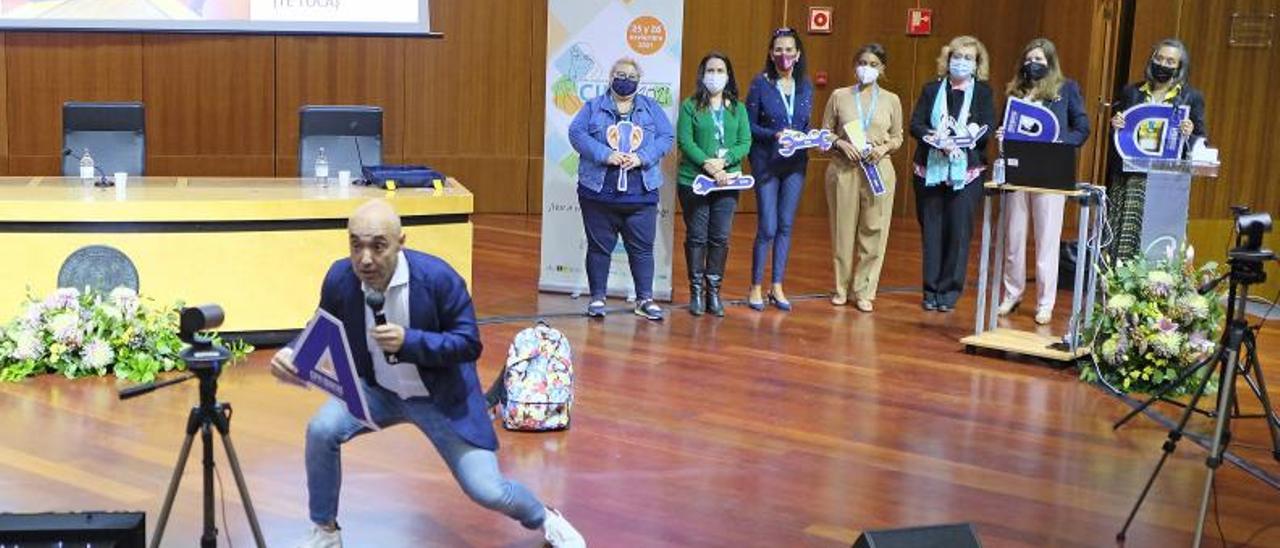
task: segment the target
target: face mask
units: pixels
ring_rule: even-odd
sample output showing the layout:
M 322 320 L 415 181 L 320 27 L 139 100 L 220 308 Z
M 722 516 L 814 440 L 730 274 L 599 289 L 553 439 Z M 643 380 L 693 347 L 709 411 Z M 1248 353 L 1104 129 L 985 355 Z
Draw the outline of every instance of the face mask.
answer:
M 621 97 L 628 97 L 634 94 L 638 90 L 639 82 L 625 78 L 614 78 L 611 83 L 611 90 L 617 95 Z
M 880 73 L 879 69 L 868 66 L 859 66 L 855 68 L 858 81 L 864 85 L 868 85 L 874 82 L 878 79 Z
M 1030 62 L 1023 65 L 1021 69 L 1022 76 L 1025 80 L 1034 82 L 1044 78 L 1047 74 L 1049 69 L 1047 64 L 1038 62 Z
M 1159 83 L 1165 83 L 1171 80 L 1177 70 L 1160 64 L 1152 60 L 1150 63 L 1150 71 L 1154 80 Z
M 703 76 L 703 84 L 712 94 L 719 93 L 724 89 L 728 81 L 728 75 L 720 73 L 710 73 Z
M 774 64 L 776 69 L 782 71 L 789 71 L 796 63 L 799 57 L 798 55 L 774 54 L 773 57 Z
M 958 78 L 966 78 L 972 75 L 976 68 L 976 61 L 960 58 L 952 58 L 949 63 L 949 72 L 951 76 Z

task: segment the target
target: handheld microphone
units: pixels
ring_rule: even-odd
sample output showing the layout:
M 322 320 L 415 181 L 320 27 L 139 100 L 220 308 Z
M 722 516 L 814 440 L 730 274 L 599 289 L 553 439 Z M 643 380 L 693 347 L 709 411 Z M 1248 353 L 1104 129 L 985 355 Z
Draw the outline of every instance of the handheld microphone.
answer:
M 93 167 L 100 177 L 98 181 L 95 182 L 95 186 L 105 187 L 114 186 L 113 182 L 109 181 L 104 171 L 99 168 L 95 162 Z M 79 160 L 83 159 L 83 156 L 75 153 L 71 148 L 68 147 L 63 149 L 62 154 L 64 156 L 72 156 Z
M 380 326 L 385 325 L 387 321 L 383 308 L 385 303 L 385 294 L 372 290 L 368 290 L 365 294 L 365 303 L 372 309 L 375 325 Z M 388 352 L 384 352 L 387 363 L 393 365 L 398 363 L 398 358 L 392 353 Z

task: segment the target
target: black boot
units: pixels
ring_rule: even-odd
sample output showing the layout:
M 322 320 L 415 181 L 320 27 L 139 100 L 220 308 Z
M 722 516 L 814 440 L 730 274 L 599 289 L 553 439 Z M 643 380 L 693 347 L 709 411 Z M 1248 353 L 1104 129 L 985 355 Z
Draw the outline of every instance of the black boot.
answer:
M 702 316 L 705 310 L 704 291 L 703 284 L 704 280 L 707 248 L 686 243 L 685 249 L 690 285 L 690 294 L 689 313 L 695 316 Z
M 707 288 L 707 308 L 710 313 L 718 317 L 725 317 L 725 310 L 720 297 L 720 293 L 728 250 L 727 246 L 714 246 L 707 249 L 707 268 L 705 277 Z

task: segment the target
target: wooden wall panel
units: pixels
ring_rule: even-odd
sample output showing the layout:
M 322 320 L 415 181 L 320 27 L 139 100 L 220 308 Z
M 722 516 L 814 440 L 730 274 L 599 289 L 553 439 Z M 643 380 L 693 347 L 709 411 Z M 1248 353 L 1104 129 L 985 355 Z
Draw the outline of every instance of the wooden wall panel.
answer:
M 1280 45 L 1264 48 L 1231 46 L 1228 41 L 1232 14 L 1280 13 L 1280 0 L 1234 0 L 1208 3 L 1186 2 L 1182 5 L 1181 27 L 1178 34 L 1184 37 L 1191 55 L 1191 82 L 1206 95 L 1206 120 L 1210 141 L 1219 148 L 1224 162 L 1217 181 L 1199 180 L 1192 190 L 1192 218 L 1228 218 L 1230 205 L 1242 204 L 1280 215 L 1280 178 L 1267 159 L 1280 157 L 1280 130 L 1262 116 L 1275 102 L 1274 91 L 1280 83 Z
M 7 108 L 0 108 L 0 174 L 7 174 L 9 161 L 8 110 Z M 7 64 L 5 54 L 5 35 L 0 32 L 0 105 L 8 105 L 7 92 L 8 88 L 7 77 Z
M 142 99 L 142 37 L 135 34 L 70 33 L 13 33 L 6 34 L 7 107 L 10 148 L 9 174 L 53 175 L 60 173 L 61 129 L 61 105 L 67 101 L 129 101 Z
M 528 204 L 530 148 L 531 109 L 542 108 L 542 101 L 532 102 L 529 81 L 542 77 L 546 59 L 531 57 L 535 42 L 545 42 L 545 28 L 535 37 L 530 23 L 534 10 L 546 7 L 533 2 L 512 2 L 505 0 L 433 2 L 433 24 L 446 35 L 443 40 L 410 40 L 406 45 L 405 77 L 406 83 L 405 110 L 408 123 L 404 137 L 404 158 L 409 162 L 450 167 L 449 171 L 475 193 L 477 210 L 523 212 Z M 510 169 L 495 170 L 493 166 L 522 166 Z
M 276 174 L 292 176 L 297 175 L 299 108 L 309 104 L 344 104 L 380 106 L 383 110 L 383 163 L 399 163 L 403 162 L 403 147 L 406 124 L 405 111 L 406 82 L 405 77 L 405 43 L 410 40 L 432 42 L 424 39 L 372 37 L 294 36 L 281 36 L 276 39 L 275 149 L 276 153 Z M 417 128 L 427 124 L 418 124 L 409 124 Z
M 297 108 L 306 103 L 375 103 L 386 109 L 385 153 L 387 162 L 421 162 L 445 169 L 477 192 L 477 211 L 540 212 L 547 0 L 436 0 L 432 17 L 445 39 L 353 37 L 230 36 L 46 33 L 6 33 L 0 43 L 0 173 L 51 174 L 58 172 L 61 103 L 67 100 L 146 100 L 148 108 L 150 173 L 289 175 L 296 172 Z M 1055 2 L 1051 0 L 752 0 L 687 0 L 682 75 L 686 94 L 693 87 L 697 60 L 710 49 L 723 50 L 733 59 L 742 91 L 760 67 L 771 29 L 784 24 L 802 29 L 811 72 L 827 71 L 830 84 L 819 90 L 814 115 L 816 121 L 832 89 L 852 82 L 852 53 L 863 42 L 880 41 L 891 55 L 884 85 L 898 93 L 908 114 L 924 81 L 934 76 L 934 60 L 940 47 L 955 34 L 975 34 L 992 53 L 992 85 L 1001 92 L 1027 39 L 1043 34 L 1057 41 L 1066 71 L 1086 88 L 1091 111 L 1104 115 L 1098 104 L 1108 99 L 1101 73 L 1106 13 L 1121 1 Z M 1151 43 L 1163 36 L 1182 35 L 1190 42 L 1195 68 L 1192 81 L 1208 93 L 1210 129 L 1227 162 L 1220 181 L 1197 188 L 1192 212 L 1197 217 L 1220 218 L 1229 202 L 1248 201 L 1260 209 L 1279 209 L 1280 190 L 1258 160 L 1280 154 L 1275 131 L 1259 117 L 1280 66 L 1274 51 L 1229 49 L 1224 41 L 1231 12 L 1276 10 L 1278 0 L 1224 0 L 1220 2 L 1137 0 L 1133 74 L 1140 72 Z M 908 172 L 914 143 L 910 139 L 894 160 L 901 184 L 894 212 L 909 218 L 915 214 Z M 825 215 L 823 181 L 826 159 L 814 157 L 801 213 Z M 920 39 L 904 36 L 906 9 L 918 5 L 934 9 L 934 35 Z M 810 4 L 835 7 L 833 34 L 812 36 L 803 30 Z M 1088 173 L 1092 156 L 1086 147 L 1081 173 Z M 1097 127 L 1088 147 L 1107 139 Z M 755 201 L 748 195 L 740 209 L 752 212 Z
M 744 101 L 751 81 L 761 70 L 772 30 L 782 24 L 782 3 L 770 1 L 753 2 L 748 5 L 732 0 L 702 0 L 695 2 L 686 2 L 681 74 L 682 97 L 690 97 L 696 89 L 698 65 L 703 56 L 712 51 L 718 51 L 728 56 L 733 65 L 740 98 Z M 753 212 L 757 209 L 753 192 L 744 192 L 739 203 L 739 211 Z M 730 12 L 735 16 L 726 17 Z
M 530 59 L 529 102 L 528 147 L 529 161 L 525 211 L 534 214 L 540 214 L 542 210 L 542 190 L 545 119 L 545 100 L 546 88 L 544 71 L 546 63 L 548 14 L 547 9 L 547 0 L 529 0 L 533 5 L 528 22 L 528 31 L 530 38 Z
M 183 35 L 143 35 L 143 99 L 146 103 L 148 148 L 147 173 L 157 175 L 210 175 L 247 176 L 273 173 L 275 150 L 273 121 L 275 88 L 275 38 L 269 36 Z

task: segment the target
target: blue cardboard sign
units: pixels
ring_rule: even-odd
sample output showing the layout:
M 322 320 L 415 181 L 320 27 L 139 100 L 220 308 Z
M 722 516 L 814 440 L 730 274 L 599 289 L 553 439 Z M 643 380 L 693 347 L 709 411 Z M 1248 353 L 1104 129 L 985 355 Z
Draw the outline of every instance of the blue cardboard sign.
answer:
M 812 129 L 808 133 L 792 130 L 785 130 L 779 141 L 780 146 L 779 154 L 784 157 L 792 157 L 798 150 L 813 148 L 818 148 L 824 151 L 829 150 L 835 141 L 835 135 L 827 129 Z
M 1060 137 L 1060 126 L 1059 121 L 1052 111 L 1037 103 L 1009 96 L 1006 106 L 1003 126 L 1005 140 L 1040 142 L 1057 142 Z
M 1144 103 L 1132 107 L 1120 114 L 1125 119 L 1125 127 L 1114 132 L 1113 141 L 1119 155 L 1125 160 L 1176 160 L 1181 158 L 1186 141 L 1181 134 L 1179 126 L 1189 115 L 1189 109 L 1186 105 L 1175 107 L 1171 105 L 1155 103 Z
M 752 188 L 754 185 L 754 177 L 750 175 L 745 175 L 738 173 L 731 173 L 729 183 L 723 186 L 717 185 L 715 179 L 704 174 L 699 174 L 692 183 L 692 189 L 695 194 L 702 195 L 706 195 L 712 192 L 726 190 L 743 190 Z
M 350 414 L 360 422 L 377 431 L 369 412 L 366 398 L 358 379 L 343 323 L 323 309 L 318 309 L 302 334 L 293 356 L 293 363 L 301 379 L 329 393 L 345 403 Z

